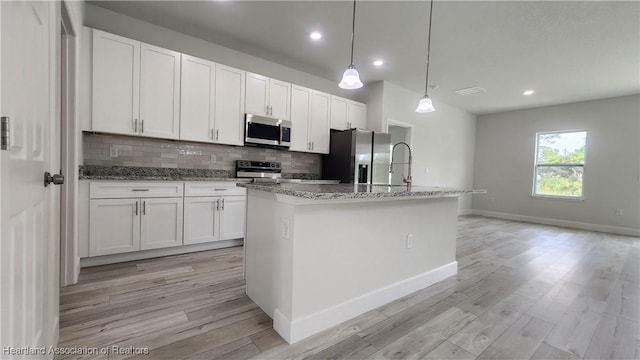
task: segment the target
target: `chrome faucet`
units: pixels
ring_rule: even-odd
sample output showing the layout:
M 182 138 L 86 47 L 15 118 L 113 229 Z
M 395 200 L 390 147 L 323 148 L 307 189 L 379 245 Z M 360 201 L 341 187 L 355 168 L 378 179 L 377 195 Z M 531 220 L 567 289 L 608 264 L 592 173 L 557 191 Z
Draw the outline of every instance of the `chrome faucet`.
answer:
M 402 144 L 406 146 L 409 152 L 409 156 L 408 161 L 407 163 L 395 163 L 398 164 L 407 164 L 408 166 L 408 176 L 405 178 L 403 174 L 403 182 L 407 184 L 407 190 L 410 190 L 411 185 L 412 181 L 411 169 L 412 159 L 412 152 L 410 147 L 407 143 L 403 142 L 399 142 L 394 145 L 391 152 L 391 161 L 389 169 L 389 173 L 393 173 L 393 167 L 394 163 L 393 158 L 394 151 L 397 146 Z

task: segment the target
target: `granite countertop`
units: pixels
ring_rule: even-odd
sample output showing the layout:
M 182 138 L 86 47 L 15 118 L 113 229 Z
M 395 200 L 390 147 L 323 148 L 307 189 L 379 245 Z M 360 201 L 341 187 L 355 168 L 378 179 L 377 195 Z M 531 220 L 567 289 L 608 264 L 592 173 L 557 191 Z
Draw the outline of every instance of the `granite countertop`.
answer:
M 307 184 L 293 183 L 271 184 L 248 183 L 236 185 L 250 189 L 257 190 L 309 199 L 320 200 L 343 199 L 382 198 L 408 198 L 431 197 L 446 197 L 457 196 L 463 194 L 484 193 L 487 191 L 481 190 L 473 190 L 450 188 L 416 186 L 412 186 L 408 191 L 406 185 L 377 185 L 355 184 Z
M 79 179 L 84 180 L 104 180 L 127 181 L 217 181 L 240 182 L 249 182 L 253 180 L 242 178 L 235 178 L 235 171 L 231 170 L 198 169 L 178 168 L 137 167 L 120 166 L 81 165 L 79 171 Z M 318 179 L 320 174 L 282 174 L 283 178 L 298 179 Z

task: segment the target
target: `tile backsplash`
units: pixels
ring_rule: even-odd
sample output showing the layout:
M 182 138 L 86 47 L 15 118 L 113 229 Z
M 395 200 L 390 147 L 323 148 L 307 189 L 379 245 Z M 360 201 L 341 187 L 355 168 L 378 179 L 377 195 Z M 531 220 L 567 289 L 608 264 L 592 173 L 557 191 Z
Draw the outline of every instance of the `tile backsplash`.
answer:
M 320 174 L 322 156 L 317 154 L 300 153 L 274 149 L 210 144 L 158 139 L 151 139 L 136 137 L 89 133 L 84 132 L 83 139 L 84 165 L 148 167 L 226 170 L 235 171 L 235 160 L 241 160 L 276 161 L 282 163 L 282 173 L 287 174 Z M 117 149 L 117 157 L 110 157 L 110 150 L 113 147 Z

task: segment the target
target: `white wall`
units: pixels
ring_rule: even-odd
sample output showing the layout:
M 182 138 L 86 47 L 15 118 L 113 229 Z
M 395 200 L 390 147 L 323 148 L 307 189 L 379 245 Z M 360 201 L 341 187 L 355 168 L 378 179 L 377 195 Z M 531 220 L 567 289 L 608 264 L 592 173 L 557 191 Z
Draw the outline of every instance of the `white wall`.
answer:
M 384 111 L 385 123 L 383 124 L 385 131 L 387 127 L 386 120 L 391 119 L 402 122 L 412 124 L 413 162 L 412 172 L 414 185 L 471 188 L 473 184 L 473 167 L 475 143 L 476 121 L 475 115 L 441 102 L 434 102 L 436 112 L 419 114 L 414 111 L 418 102 L 423 95 L 403 88 L 392 83 L 384 81 Z M 462 212 L 471 208 L 471 195 L 460 196 L 459 208 Z
M 339 89 L 338 85 L 339 79 L 329 80 L 297 70 L 293 68 L 263 59 L 206 41 L 121 14 L 87 3 L 85 7 L 84 25 L 122 36 L 209 60 L 248 71 L 257 73 L 274 78 L 354 100 L 361 98 L 365 92 L 365 88 L 356 91 Z
M 477 123 L 476 150 L 474 178 L 474 188 L 488 189 L 487 195 L 475 195 L 473 199 L 473 209 L 478 210 L 601 225 L 600 230 L 612 231 L 605 226 L 638 229 L 640 224 L 640 95 L 627 96 L 480 116 Z M 587 130 L 586 160 L 584 179 L 584 201 L 532 198 L 532 192 L 535 138 L 536 132 L 581 129 Z M 615 209 L 623 209 L 623 215 L 615 216 Z

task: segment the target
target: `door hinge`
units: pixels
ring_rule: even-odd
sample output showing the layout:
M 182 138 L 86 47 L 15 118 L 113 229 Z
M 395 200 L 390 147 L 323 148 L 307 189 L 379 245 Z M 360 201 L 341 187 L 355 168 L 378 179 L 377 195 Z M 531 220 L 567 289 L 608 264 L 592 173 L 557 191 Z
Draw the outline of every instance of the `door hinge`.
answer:
M 10 144 L 10 128 L 9 117 L 1 117 L 0 120 L 0 150 L 9 150 Z

